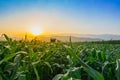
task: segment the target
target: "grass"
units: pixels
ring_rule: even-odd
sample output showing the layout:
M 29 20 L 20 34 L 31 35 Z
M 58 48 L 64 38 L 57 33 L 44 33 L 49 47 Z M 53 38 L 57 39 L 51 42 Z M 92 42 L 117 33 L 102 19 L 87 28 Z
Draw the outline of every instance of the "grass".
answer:
M 57 42 L 53 43 L 47 42 L 41 42 L 37 40 L 28 41 L 27 39 L 18 41 L 14 40 L 13 40 L 6 35 L 4 34 L 2 35 L 5 37 L 6 41 L 0 41 L 0 80 L 120 80 L 120 45 L 115 42 L 117 44 L 111 44 L 107 42 L 99 43 L 101 42 L 88 42 L 83 43 L 77 42 L 79 43 L 65 42 Z

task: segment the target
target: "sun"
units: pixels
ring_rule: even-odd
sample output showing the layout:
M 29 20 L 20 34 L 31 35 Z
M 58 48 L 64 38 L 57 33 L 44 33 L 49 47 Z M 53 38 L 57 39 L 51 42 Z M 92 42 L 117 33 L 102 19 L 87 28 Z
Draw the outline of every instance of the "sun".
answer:
M 34 36 L 37 36 L 41 34 L 42 33 L 42 29 L 39 27 L 32 27 L 31 32 Z

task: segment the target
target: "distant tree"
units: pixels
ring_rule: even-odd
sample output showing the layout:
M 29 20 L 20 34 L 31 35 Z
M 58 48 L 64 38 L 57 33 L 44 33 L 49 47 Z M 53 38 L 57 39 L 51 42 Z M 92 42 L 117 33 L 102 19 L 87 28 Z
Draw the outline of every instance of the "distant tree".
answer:
M 50 38 L 50 42 L 56 42 L 56 38 Z

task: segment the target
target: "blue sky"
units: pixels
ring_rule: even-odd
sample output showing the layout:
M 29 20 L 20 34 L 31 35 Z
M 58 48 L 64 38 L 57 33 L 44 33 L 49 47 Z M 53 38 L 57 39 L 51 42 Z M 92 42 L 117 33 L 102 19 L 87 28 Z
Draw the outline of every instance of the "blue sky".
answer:
M 43 28 L 43 32 L 47 33 L 70 33 L 89 34 L 120 34 L 120 1 L 118 0 L 0 0 L 0 29 L 0 33 L 4 33 L 21 32 L 27 32 L 29 28 L 34 27 L 34 25 L 37 25 L 41 27 L 42 30 Z M 22 29 L 20 28 L 24 28 L 24 30 Z

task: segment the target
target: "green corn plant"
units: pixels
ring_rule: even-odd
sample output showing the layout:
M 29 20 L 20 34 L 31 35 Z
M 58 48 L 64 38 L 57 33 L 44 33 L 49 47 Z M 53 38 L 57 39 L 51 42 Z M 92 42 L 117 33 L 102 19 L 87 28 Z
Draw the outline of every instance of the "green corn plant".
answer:
M 0 80 L 109 80 L 120 80 L 120 53 L 119 55 L 120 49 L 120 45 L 118 44 L 111 44 L 112 41 L 106 42 L 108 41 L 100 42 L 71 42 L 71 40 L 69 37 L 70 42 L 55 42 L 57 43 L 42 42 L 36 39 L 36 40 L 29 41 L 26 35 L 25 39 L 20 41 L 14 40 L 10 38 L 5 34 L 1 35 L 5 38 L 5 41 L 0 41 Z M 116 43 L 120 41 L 115 42 Z
M 120 59 L 119 59 L 115 62 L 117 63 L 116 72 L 117 80 L 120 80 Z
M 95 80 L 104 80 L 104 79 L 103 75 L 89 66 L 80 59 L 76 54 L 76 52 L 75 54 L 71 48 L 67 48 L 67 50 L 69 53 L 73 58 L 74 59 L 72 60 L 79 61 L 89 75 Z
M 8 44 L 12 44 L 12 38 L 9 38 L 6 34 L 2 34 L 2 36 L 4 36 L 8 43 Z

